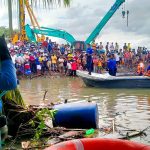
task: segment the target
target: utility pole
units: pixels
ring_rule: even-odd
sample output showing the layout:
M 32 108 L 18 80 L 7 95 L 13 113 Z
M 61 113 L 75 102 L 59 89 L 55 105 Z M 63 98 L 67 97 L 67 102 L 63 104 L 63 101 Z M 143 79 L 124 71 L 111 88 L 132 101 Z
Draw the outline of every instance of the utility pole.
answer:
M 9 21 L 9 27 L 10 33 L 10 37 L 12 37 L 13 29 L 12 15 L 12 0 L 8 0 L 8 7 Z

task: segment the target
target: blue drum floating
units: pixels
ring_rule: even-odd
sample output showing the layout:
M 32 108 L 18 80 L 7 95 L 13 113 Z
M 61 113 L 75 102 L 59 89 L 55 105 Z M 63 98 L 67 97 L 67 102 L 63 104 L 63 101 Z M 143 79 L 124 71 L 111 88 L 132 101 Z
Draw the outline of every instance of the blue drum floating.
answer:
M 55 119 L 53 121 L 53 125 L 56 126 L 70 128 L 76 128 L 81 129 L 79 128 L 85 129 L 94 128 L 98 128 L 98 117 L 99 119 L 98 111 L 98 107 L 96 103 L 90 103 L 86 102 L 84 103 L 72 103 L 62 104 L 54 106 L 54 109 L 57 109 L 58 111 L 55 116 Z

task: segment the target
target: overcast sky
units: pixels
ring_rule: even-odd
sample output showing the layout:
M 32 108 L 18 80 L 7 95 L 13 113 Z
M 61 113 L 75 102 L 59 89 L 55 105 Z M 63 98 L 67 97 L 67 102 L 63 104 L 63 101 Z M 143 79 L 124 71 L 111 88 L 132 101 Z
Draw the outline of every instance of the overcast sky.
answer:
M 58 9 L 54 8 L 50 10 L 45 10 L 42 8 L 34 9 L 35 14 L 37 17 L 40 26 L 55 28 L 59 29 L 63 29 L 67 31 L 73 35 L 77 40 L 85 40 L 102 18 L 107 12 L 116 0 L 72 0 L 70 8 L 64 8 L 62 7 Z M 133 47 L 142 46 L 150 47 L 150 0 L 126 0 L 126 10 L 130 10 L 129 19 L 129 28 L 126 24 L 126 19 L 123 19 L 121 14 L 122 10 L 121 6 L 103 29 L 97 38 L 97 42 L 105 42 L 109 41 L 112 42 L 116 42 L 116 41 L 120 43 L 120 45 L 126 42 L 131 42 Z M 0 6 L 1 11 L 0 16 L 0 26 L 8 26 L 8 18 L 7 7 Z M 13 22 L 15 29 L 18 25 L 16 11 L 14 11 L 13 15 L 14 19 Z M 26 11 L 26 23 L 31 24 L 30 20 Z

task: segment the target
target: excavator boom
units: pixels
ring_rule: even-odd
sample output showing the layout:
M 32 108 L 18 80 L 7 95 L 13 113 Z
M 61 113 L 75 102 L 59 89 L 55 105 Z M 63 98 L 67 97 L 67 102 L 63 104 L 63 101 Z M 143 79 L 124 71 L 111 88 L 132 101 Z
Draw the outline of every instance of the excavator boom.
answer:
M 25 28 L 27 36 L 30 40 L 31 41 L 36 42 L 36 39 L 35 34 L 39 34 L 49 36 L 60 38 L 65 40 L 71 44 L 76 41 L 74 37 L 70 34 L 67 32 L 63 30 L 54 29 L 50 28 L 42 27 L 40 29 L 34 28 L 32 30 L 28 24 L 25 26 Z
M 26 33 L 31 42 L 32 41 L 36 42 L 37 40 L 35 36 L 36 35 L 40 34 L 43 35 L 55 37 L 64 39 L 65 40 L 75 47 L 79 47 L 79 49 L 81 49 L 85 50 L 86 44 L 90 44 L 91 42 L 95 40 L 95 39 L 99 34 L 100 32 L 106 24 L 114 14 L 117 10 L 125 1 L 126 0 L 116 0 L 114 4 L 107 13 L 104 17 L 99 23 L 90 35 L 85 42 L 81 41 L 76 41 L 74 37 L 70 34 L 67 32 L 63 30 L 59 30 L 50 28 L 43 27 L 37 28 L 33 25 L 34 28 L 32 30 L 29 25 L 26 25 L 25 27 Z
M 104 17 L 96 27 L 90 35 L 85 42 L 86 44 L 90 44 L 94 39 L 95 41 L 95 39 L 99 34 L 100 32 L 106 24 L 117 10 L 122 4 L 123 2 L 124 4 L 125 0 L 116 0 L 116 2 L 114 4 Z

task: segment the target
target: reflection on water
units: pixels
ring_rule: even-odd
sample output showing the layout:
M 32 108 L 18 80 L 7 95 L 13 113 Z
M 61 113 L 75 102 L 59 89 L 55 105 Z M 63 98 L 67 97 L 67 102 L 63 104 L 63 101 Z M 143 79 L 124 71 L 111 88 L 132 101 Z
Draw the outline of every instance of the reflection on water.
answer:
M 49 78 L 43 78 L 31 80 L 25 80 L 21 81 L 20 86 L 20 87 L 23 97 L 28 104 L 39 104 L 43 103 L 43 99 L 44 91 L 48 89 L 48 92 L 46 98 L 45 103 L 49 103 L 59 101 L 63 101 L 67 98 L 69 102 L 89 100 L 95 101 L 98 104 L 100 117 L 100 126 L 102 123 L 102 119 L 105 118 L 114 118 L 117 112 L 124 112 L 124 115 L 123 115 L 116 121 L 120 124 L 127 127 L 137 129 L 141 129 L 141 130 L 149 126 L 150 124 L 150 90 L 148 89 L 106 89 L 90 88 L 85 86 L 81 80 L 82 79 L 76 78 L 68 78 L 52 77 L 51 79 Z M 134 139 L 141 142 L 148 143 L 150 144 L 150 135 L 145 139 Z M 150 131 L 148 131 L 148 134 L 150 134 Z

